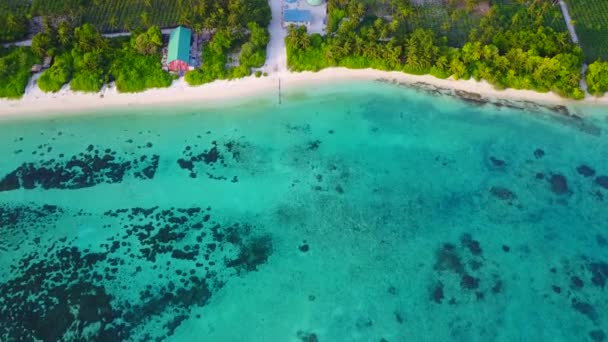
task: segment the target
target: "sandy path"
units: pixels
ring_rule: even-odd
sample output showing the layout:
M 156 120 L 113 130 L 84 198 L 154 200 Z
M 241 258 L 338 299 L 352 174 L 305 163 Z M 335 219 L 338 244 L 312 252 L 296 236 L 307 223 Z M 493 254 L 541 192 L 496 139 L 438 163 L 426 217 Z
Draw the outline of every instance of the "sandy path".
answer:
M 579 40 L 574 27 L 572 23 L 572 19 L 569 13 L 568 7 L 567 6 L 564 0 L 559 0 L 559 4 L 561 8 L 566 24 L 570 34 L 572 40 L 575 44 L 579 44 Z
M 272 13 L 272 19 L 269 27 L 270 37 L 270 41 L 267 48 L 267 60 L 263 70 L 270 74 L 283 73 L 287 71 L 286 50 L 285 43 L 286 31 L 282 26 L 282 0 L 269 0 L 270 2 Z

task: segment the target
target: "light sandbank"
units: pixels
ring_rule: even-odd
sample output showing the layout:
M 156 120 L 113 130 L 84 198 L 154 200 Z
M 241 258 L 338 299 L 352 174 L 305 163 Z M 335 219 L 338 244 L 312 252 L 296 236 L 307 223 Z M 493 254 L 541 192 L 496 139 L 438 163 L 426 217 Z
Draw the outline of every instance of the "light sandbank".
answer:
M 429 75 L 412 75 L 399 72 L 390 72 L 367 69 L 354 70 L 343 68 L 330 68 L 317 72 L 308 72 L 296 73 L 285 71 L 275 72 L 266 77 L 257 78 L 253 76 L 231 81 L 217 81 L 197 87 L 191 87 L 182 79 L 175 81 L 169 88 L 151 89 L 144 92 L 131 94 L 118 92 L 113 85 L 96 94 L 88 94 L 70 91 L 68 85 L 57 93 L 44 93 L 36 86 L 36 77 L 31 80 L 25 95 L 19 100 L 0 99 L 0 117 L 6 118 L 55 115 L 94 111 L 110 108 L 133 106 L 149 106 L 179 104 L 191 102 L 210 103 L 218 104 L 231 99 L 238 100 L 262 94 L 277 94 L 278 100 L 279 82 L 283 91 L 314 85 L 324 85 L 332 82 L 355 81 L 372 81 L 381 79 L 404 84 L 424 83 L 434 87 L 464 91 L 481 95 L 484 98 L 494 98 L 521 101 L 528 101 L 548 104 L 571 105 L 585 104 L 598 105 L 608 105 L 608 96 L 598 98 L 590 97 L 580 101 L 565 99 L 553 93 L 539 93 L 534 91 L 510 89 L 504 90 L 496 90 L 489 83 L 470 80 L 439 79 Z

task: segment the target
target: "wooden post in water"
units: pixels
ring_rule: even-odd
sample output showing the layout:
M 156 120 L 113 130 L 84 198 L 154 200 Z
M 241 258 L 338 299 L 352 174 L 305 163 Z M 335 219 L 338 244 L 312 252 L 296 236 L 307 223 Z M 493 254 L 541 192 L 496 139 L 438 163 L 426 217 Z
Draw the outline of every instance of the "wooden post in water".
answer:
M 281 87 L 281 80 L 279 77 L 278 82 L 278 99 L 279 105 L 282 104 Z

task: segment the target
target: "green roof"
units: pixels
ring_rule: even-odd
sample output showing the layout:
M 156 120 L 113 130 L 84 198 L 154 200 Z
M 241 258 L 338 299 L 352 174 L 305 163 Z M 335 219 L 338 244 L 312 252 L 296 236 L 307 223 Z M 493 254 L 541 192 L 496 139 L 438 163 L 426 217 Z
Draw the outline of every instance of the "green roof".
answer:
M 171 32 L 169 41 L 167 59 L 167 63 L 170 63 L 176 60 L 180 60 L 189 63 L 190 48 L 191 38 L 191 30 L 185 27 L 179 26 Z

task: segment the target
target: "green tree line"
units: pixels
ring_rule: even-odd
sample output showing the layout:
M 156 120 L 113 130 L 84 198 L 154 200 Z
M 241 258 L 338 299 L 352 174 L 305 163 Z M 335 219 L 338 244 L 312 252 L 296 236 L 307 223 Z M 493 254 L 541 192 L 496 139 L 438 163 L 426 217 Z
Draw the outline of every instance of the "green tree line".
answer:
M 75 25 L 90 24 L 100 31 L 105 32 L 128 31 L 140 31 L 152 26 L 169 27 L 181 25 L 186 25 L 196 30 L 229 28 L 235 30 L 246 29 L 248 23 L 255 22 L 265 28 L 270 20 L 270 8 L 266 0 L 177 0 L 173 1 L 159 0 L 6 0 L 0 0 L 0 43 L 15 41 L 26 37 L 31 19 L 37 16 L 50 18 L 53 22 L 67 19 Z
M 351 0 L 328 0 L 328 31 L 326 36 L 309 35 L 304 27 L 290 27 L 286 41 L 289 67 L 294 71 L 317 70 L 331 66 L 342 66 L 352 68 L 374 68 L 384 70 L 395 70 L 416 74 L 430 74 L 443 78 L 451 76 L 457 79 L 484 79 L 499 89 L 510 88 L 535 90 L 541 92 L 553 91 L 562 96 L 577 99 L 583 98 L 584 94 L 579 85 L 584 57 L 580 48 L 571 43 L 567 31 L 554 29 L 552 25 L 557 12 L 552 2 L 543 0 L 500 3 L 494 4 L 481 20 L 479 25 L 470 31 L 468 40 L 461 46 L 450 46 L 445 37 L 432 30 L 419 28 L 409 31 L 407 22 L 413 8 L 408 1 L 392 0 L 362 2 Z M 474 8 L 475 2 L 470 2 L 469 7 Z M 591 71 L 603 70 L 595 67 Z M 391 15 L 378 15 L 387 12 Z

